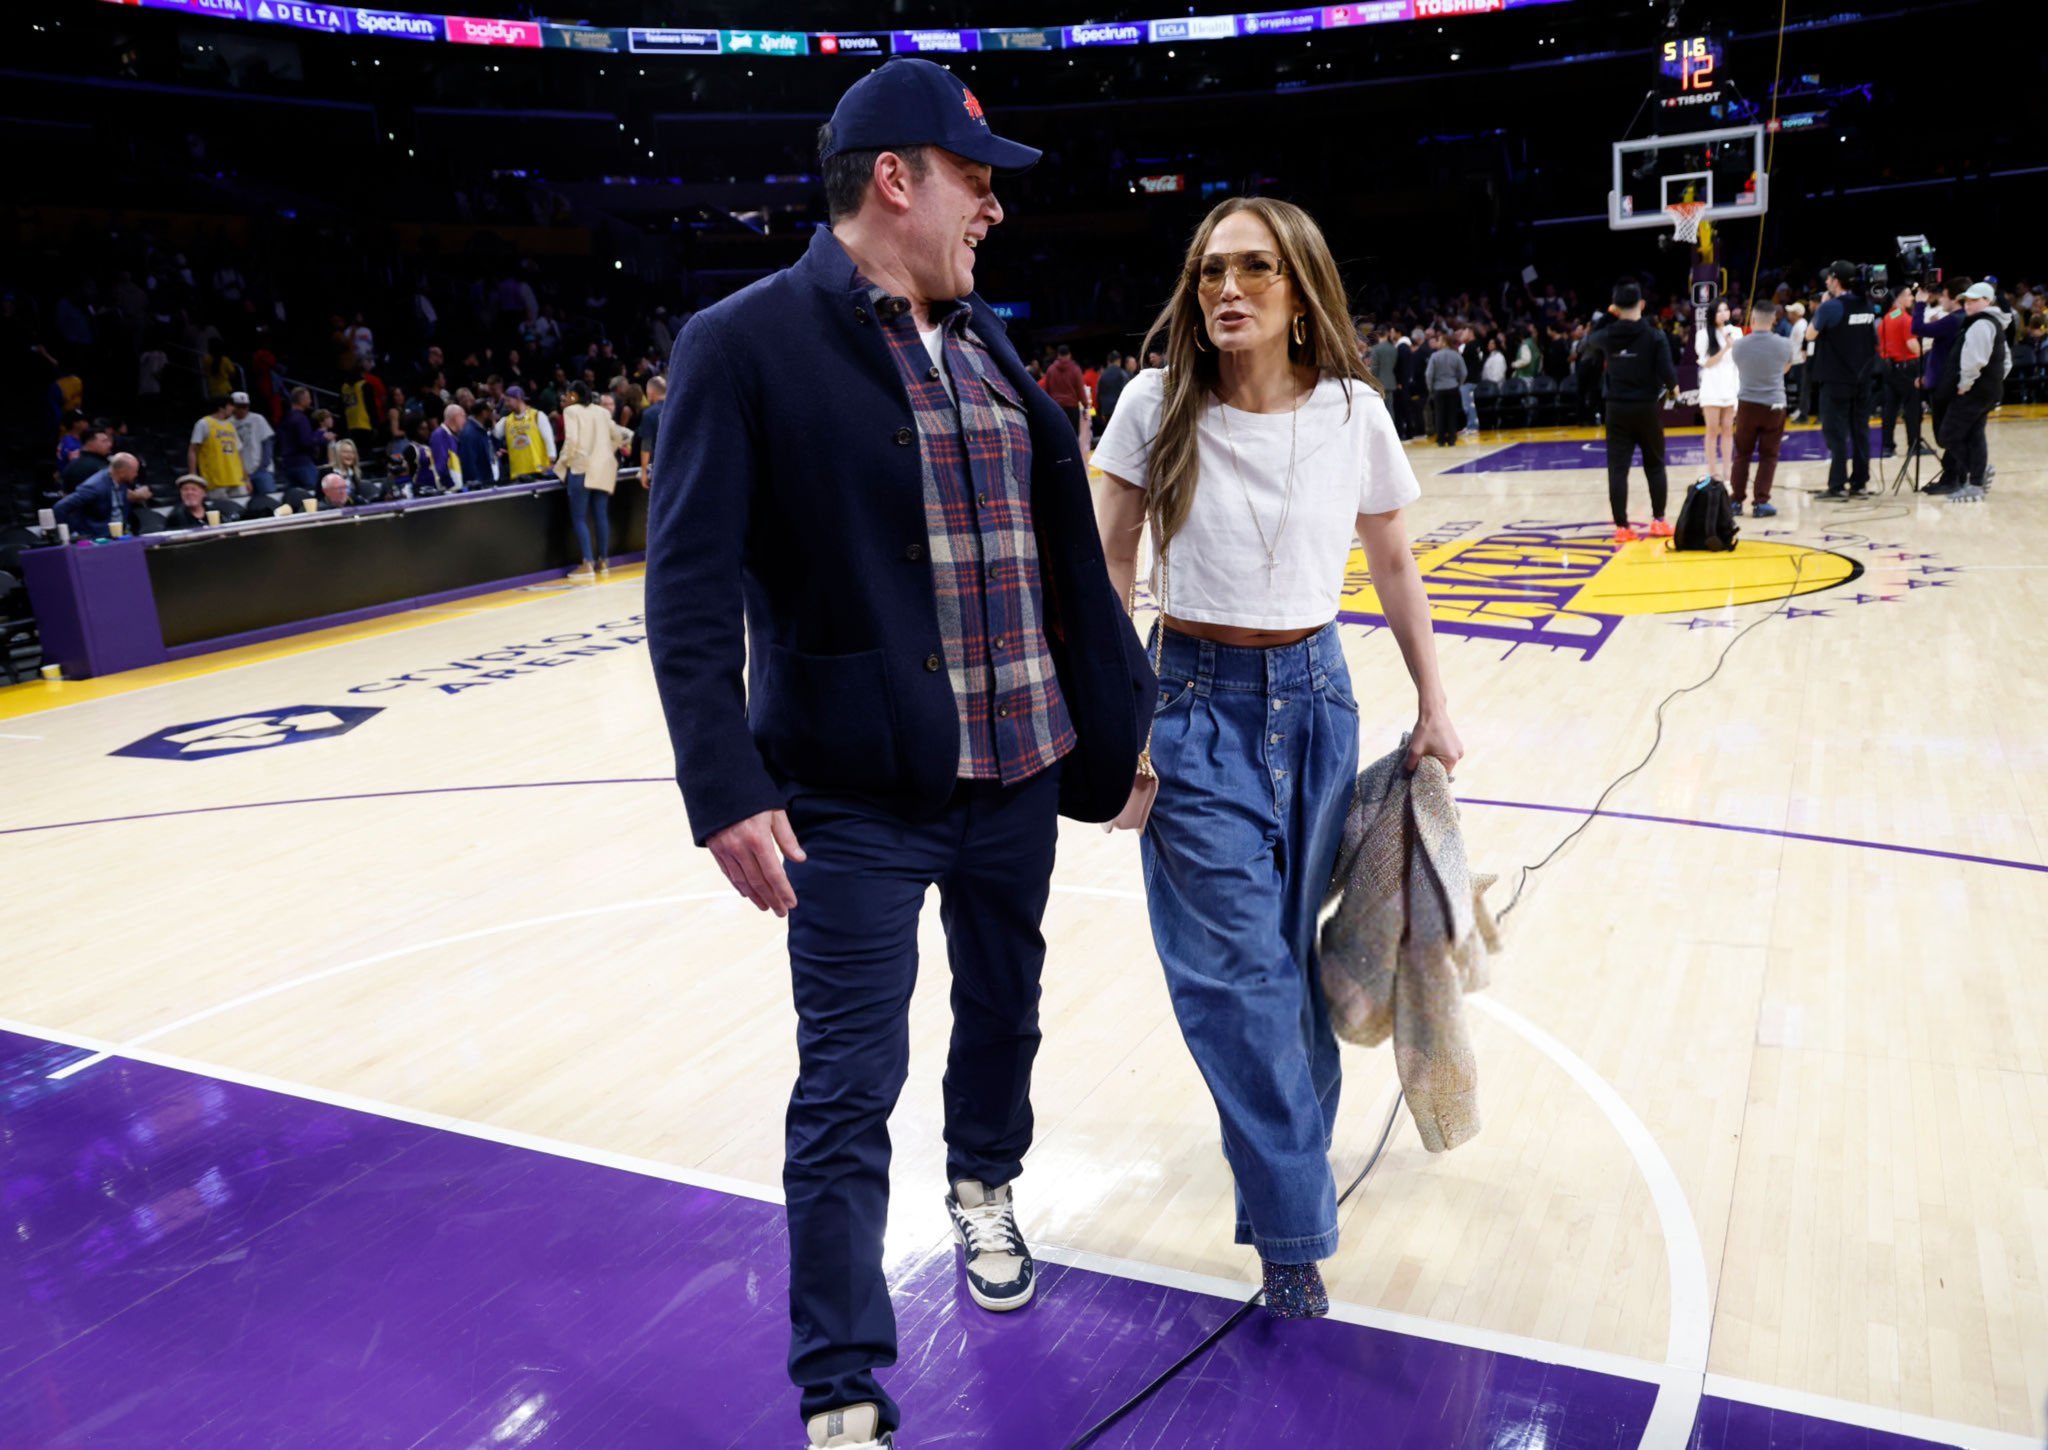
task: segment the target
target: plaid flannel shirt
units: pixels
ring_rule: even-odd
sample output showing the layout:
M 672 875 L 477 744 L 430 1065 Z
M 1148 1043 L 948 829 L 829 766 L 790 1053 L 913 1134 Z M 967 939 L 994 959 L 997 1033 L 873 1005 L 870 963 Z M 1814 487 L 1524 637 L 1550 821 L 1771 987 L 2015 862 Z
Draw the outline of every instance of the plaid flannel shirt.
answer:
M 945 373 L 934 364 L 917 329 L 910 302 L 869 283 L 869 294 L 912 404 L 918 435 L 930 551 L 943 653 L 961 722 L 959 777 L 1014 784 L 1037 775 L 1073 750 L 1076 739 L 1046 640 L 1042 584 L 1030 500 L 1031 443 L 1025 409 L 970 326 L 971 312 L 964 304 L 936 304 L 931 312 L 942 330 Z

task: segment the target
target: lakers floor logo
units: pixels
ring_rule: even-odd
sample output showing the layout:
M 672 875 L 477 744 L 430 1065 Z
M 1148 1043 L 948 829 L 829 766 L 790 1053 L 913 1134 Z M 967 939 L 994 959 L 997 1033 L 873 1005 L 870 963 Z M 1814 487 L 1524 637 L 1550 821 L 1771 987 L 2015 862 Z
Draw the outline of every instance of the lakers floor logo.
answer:
M 1436 632 L 1506 642 L 1510 653 L 1526 644 L 1574 652 L 1590 660 L 1629 616 L 1680 613 L 1781 600 L 1849 584 L 1863 574 L 1863 564 L 1841 553 L 1783 542 L 1745 539 L 1732 553 L 1675 552 L 1656 540 L 1616 546 L 1611 522 L 1522 522 L 1476 539 L 1477 521 L 1446 524 L 1414 542 Z M 1339 618 L 1355 623 L 1385 624 L 1361 549 L 1354 553 Z

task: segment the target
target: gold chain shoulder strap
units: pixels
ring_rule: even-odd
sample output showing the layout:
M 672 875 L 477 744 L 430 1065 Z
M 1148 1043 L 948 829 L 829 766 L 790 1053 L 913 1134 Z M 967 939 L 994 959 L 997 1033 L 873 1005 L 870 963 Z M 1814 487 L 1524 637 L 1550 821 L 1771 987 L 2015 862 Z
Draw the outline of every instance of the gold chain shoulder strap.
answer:
M 1161 541 L 1157 520 L 1153 519 L 1152 524 L 1156 558 L 1156 573 L 1159 581 L 1158 602 L 1159 615 L 1155 625 L 1155 639 L 1152 663 L 1157 678 L 1163 664 L 1164 621 L 1167 611 L 1167 593 L 1169 586 L 1169 561 L 1167 548 Z M 1138 774 L 1148 778 L 1157 778 L 1150 756 L 1153 725 L 1149 724 L 1147 738 L 1138 760 Z M 1134 576 L 1130 599 L 1131 614 L 1135 614 L 1136 581 Z

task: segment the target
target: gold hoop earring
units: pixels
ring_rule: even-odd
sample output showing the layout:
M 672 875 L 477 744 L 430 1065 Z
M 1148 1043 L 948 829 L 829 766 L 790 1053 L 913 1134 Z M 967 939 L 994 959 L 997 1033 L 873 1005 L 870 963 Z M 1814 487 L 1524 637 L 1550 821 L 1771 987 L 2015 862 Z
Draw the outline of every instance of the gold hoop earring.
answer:
M 1306 341 L 1305 314 L 1296 314 L 1293 322 L 1292 333 L 1294 342 L 1298 345 L 1305 345 Z

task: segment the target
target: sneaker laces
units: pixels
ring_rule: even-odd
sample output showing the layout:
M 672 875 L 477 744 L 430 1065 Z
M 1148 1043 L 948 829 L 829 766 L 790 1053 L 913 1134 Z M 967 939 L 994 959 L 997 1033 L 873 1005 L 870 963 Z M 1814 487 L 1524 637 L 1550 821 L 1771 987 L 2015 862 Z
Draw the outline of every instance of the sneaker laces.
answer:
M 958 1204 L 956 1198 L 956 1212 L 960 1215 L 970 1254 L 1018 1254 L 1021 1250 L 1021 1239 L 1016 1227 L 1013 1206 L 1009 1201 L 990 1201 L 974 1207 Z

